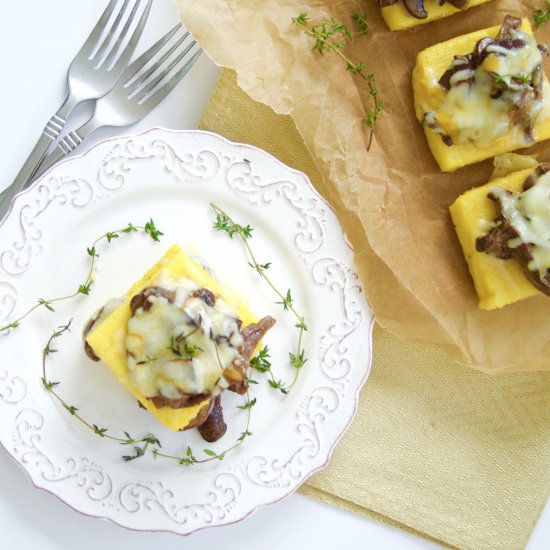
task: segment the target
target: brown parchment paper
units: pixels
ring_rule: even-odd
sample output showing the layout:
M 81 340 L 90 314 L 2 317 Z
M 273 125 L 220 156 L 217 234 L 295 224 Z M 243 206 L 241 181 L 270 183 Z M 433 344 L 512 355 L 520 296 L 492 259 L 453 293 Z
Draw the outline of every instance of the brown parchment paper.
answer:
M 368 382 L 361 392 L 359 405 L 352 424 L 335 449 L 327 467 L 307 480 L 299 491 L 323 501 L 435 540 L 445 545 L 466 550 L 517 550 L 524 547 L 548 497 L 550 476 L 550 372 L 520 372 L 495 375 L 464 368 L 430 344 L 400 340 L 375 324 L 373 338 L 374 356 Z M 324 191 L 323 180 L 290 117 L 276 114 L 268 106 L 254 101 L 237 86 L 235 72 L 225 69 L 222 73 L 201 118 L 199 128 L 216 132 L 233 141 L 250 143 L 276 156 L 286 164 L 307 174 L 316 187 Z
M 239 85 L 253 98 L 269 105 L 278 113 L 290 114 L 326 182 L 325 196 L 330 200 L 356 252 L 356 264 L 378 323 L 401 338 L 434 342 L 464 364 L 483 370 L 550 369 L 550 300 L 540 295 L 491 313 L 478 310 L 475 292 L 448 214 L 448 207 L 463 190 L 487 182 L 493 167 L 489 161 L 443 175 L 432 158 L 421 127 L 414 115 L 411 76 L 417 53 L 428 46 L 471 31 L 500 24 L 506 14 L 532 17 L 533 10 L 540 7 L 538 0 L 499 0 L 408 31 L 390 32 L 383 21 L 376 2 L 352 2 L 348 0 L 263 1 L 259 0 L 175 0 L 184 23 L 217 64 L 235 69 Z M 290 20 L 301 12 L 307 12 L 313 22 L 333 17 L 350 23 L 351 12 L 367 8 L 372 29 L 368 37 L 358 37 L 346 53 L 375 73 L 385 109 L 379 119 L 373 145 L 367 153 L 368 130 L 363 123 L 366 84 L 346 71 L 341 60 L 332 55 L 321 56 L 311 51 L 313 43 Z M 536 30 L 538 42 L 550 42 L 550 22 Z M 545 160 L 546 143 L 524 150 Z

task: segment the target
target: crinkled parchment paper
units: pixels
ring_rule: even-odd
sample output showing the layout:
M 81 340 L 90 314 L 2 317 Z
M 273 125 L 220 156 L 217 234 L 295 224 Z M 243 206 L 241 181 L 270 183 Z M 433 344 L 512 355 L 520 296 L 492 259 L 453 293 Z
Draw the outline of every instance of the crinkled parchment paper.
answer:
M 492 168 L 490 161 L 443 175 L 432 158 L 421 127 L 414 115 L 411 79 L 416 53 L 431 45 L 471 31 L 500 24 L 506 14 L 529 16 L 544 3 L 540 0 L 496 0 L 446 19 L 406 31 L 390 32 L 381 18 L 377 3 L 336 0 L 279 1 L 243 0 L 175 0 L 184 23 L 216 63 L 237 70 L 239 85 L 253 98 L 271 106 L 276 112 L 290 114 L 326 181 L 329 197 L 355 249 L 357 266 L 377 321 L 401 338 L 427 341 L 439 345 L 464 364 L 487 371 L 550 368 L 550 298 L 538 296 L 490 313 L 478 310 L 475 292 L 448 214 L 448 206 L 465 190 L 488 181 Z M 378 121 L 373 145 L 367 153 L 368 131 L 362 121 L 367 87 L 362 80 L 346 72 L 341 60 L 329 54 L 322 57 L 311 51 L 313 43 L 290 20 L 301 12 L 307 12 L 313 23 L 331 17 L 351 23 L 350 14 L 357 9 L 367 9 L 372 29 L 368 37 L 357 37 L 347 52 L 352 59 L 365 62 L 367 70 L 375 74 L 385 109 Z M 540 144 L 524 151 L 537 154 L 540 160 L 549 160 L 548 144 Z M 537 41 L 550 43 L 550 22 L 536 30 Z

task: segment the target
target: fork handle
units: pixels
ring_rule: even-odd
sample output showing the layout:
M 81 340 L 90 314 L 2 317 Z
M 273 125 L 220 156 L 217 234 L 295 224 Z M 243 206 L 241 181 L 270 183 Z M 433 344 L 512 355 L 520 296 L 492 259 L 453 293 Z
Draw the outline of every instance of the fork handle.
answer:
M 44 128 L 40 137 L 19 173 L 12 184 L 20 189 L 26 187 L 30 182 L 34 174 L 40 163 L 45 156 L 50 145 L 58 138 L 62 131 L 70 114 L 74 108 L 80 101 L 74 94 L 69 93 L 66 99 L 56 112 L 50 119 Z
M 68 132 L 60 141 L 57 146 L 49 154 L 45 156 L 35 172 L 32 179 L 36 179 L 39 177 L 47 170 L 62 158 L 76 149 L 88 135 L 89 135 L 100 126 L 93 117 L 76 130 Z
M 12 199 L 17 194 L 30 182 L 38 166 L 45 156 L 48 149 L 52 142 L 59 136 L 63 129 L 67 119 L 70 113 L 79 102 L 77 98 L 70 93 L 65 101 L 54 115 L 49 120 L 29 156 L 11 185 L 0 194 L 0 219 L 2 219 L 5 213 L 9 208 Z

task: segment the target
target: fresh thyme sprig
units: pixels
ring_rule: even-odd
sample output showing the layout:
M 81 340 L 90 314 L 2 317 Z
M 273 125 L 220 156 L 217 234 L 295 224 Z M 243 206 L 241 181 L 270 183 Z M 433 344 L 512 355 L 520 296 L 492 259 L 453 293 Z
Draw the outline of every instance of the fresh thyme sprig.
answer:
M 159 440 L 152 434 L 148 434 L 140 438 L 133 438 L 126 430 L 123 437 L 114 436 L 108 433 L 108 429 L 89 422 L 80 415 L 76 406 L 70 404 L 64 399 L 60 395 L 56 389 L 60 384 L 60 382 L 48 379 L 47 372 L 47 358 L 58 350 L 52 347 L 54 341 L 65 333 L 70 332 L 71 320 L 65 325 L 63 325 L 54 330 L 42 352 L 42 376 L 41 381 L 43 386 L 52 396 L 56 400 L 75 418 L 94 433 L 102 438 L 106 438 L 124 445 L 133 445 L 134 453 L 129 455 L 123 455 L 122 459 L 126 462 L 133 460 L 142 456 L 146 453 L 149 445 L 155 445 L 155 449 L 162 446 Z
M 71 320 L 65 325 L 58 327 L 50 336 L 42 352 L 42 373 L 41 382 L 44 388 L 70 414 L 99 437 L 111 440 L 123 445 L 133 445 L 133 454 L 122 455 L 122 459 L 126 462 L 134 460 L 145 455 L 149 447 L 153 445 L 152 454 L 158 456 L 178 461 L 181 465 L 190 465 L 224 459 L 227 453 L 242 445 L 247 438 L 253 435 L 250 430 L 251 418 L 251 410 L 256 403 L 256 398 L 251 399 L 247 387 L 246 396 L 246 403 L 237 407 L 247 413 L 245 430 L 239 436 L 233 445 L 218 453 L 208 448 L 202 449 L 207 458 L 197 459 L 189 446 L 183 457 L 167 454 L 160 451 L 162 447 L 160 440 L 150 433 L 140 438 L 134 438 L 129 432 L 124 431 L 124 438 L 109 434 L 109 429 L 88 421 L 79 413 L 79 409 L 74 405 L 68 403 L 57 391 L 60 382 L 49 379 L 47 372 L 47 358 L 58 351 L 53 345 L 55 340 L 65 333 L 70 332 Z M 99 256 L 96 247 L 104 239 L 109 243 L 118 238 L 123 234 L 143 230 L 156 242 L 163 233 L 156 228 L 155 223 L 151 220 L 143 226 L 135 226 L 131 223 L 124 228 L 114 231 L 107 232 L 93 242 L 92 246 L 87 248 L 88 255 L 92 260 L 86 281 L 79 286 L 79 291 L 67 296 L 48 300 L 40 299 L 38 304 L 10 325 L 14 328 L 36 308 L 42 306 L 49 310 L 54 311 L 52 303 L 77 296 L 79 294 L 89 294 L 93 280 L 95 261 Z M 197 346 L 191 345 L 184 341 L 187 335 L 183 335 L 171 338 L 169 347 L 176 356 L 191 359 L 203 350 Z M 251 236 L 252 228 L 228 225 L 223 229 L 232 235 L 237 232 L 241 235 Z M 153 361 L 155 358 L 147 358 L 141 364 Z M 282 298 L 285 303 L 289 303 L 289 295 Z M 248 384 L 255 384 L 254 380 L 248 379 Z M 262 268 L 267 269 L 270 265 L 264 264 Z M 0 329 L 5 330 L 11 327 L 7 326 Z
M 331 17 L 330 21 L 324 21 L 317 25 L 308 26 L 309 18 L 307 13 L 303 12 L 292 20 L 306 35 L 316 40 L 313 49 L 322 55 L 327 51 L 332 52 L 341 58 L 346 64 L 346 70 L 363 79 L 367 84 L 369 89 L 366 103 L 368 107 L 364 122 L 370 128 L 370 132 L 367 150 L 371 147 L 376 121 L 382 110 L 383 106 L 376 84 L 374 73 L 365 73 L 365 66 L 363 62 L 355 63 L 342 51 L 345 45 L 353 41 L 353 35 L 347 26 Z M 364 35 L 368 34 L 369 30 L 367 13 L 356 12 L 351 15 L 359 29 L 359 34 Z
M 534 11 L 533 16 L 537 27 L 539 26 L 550 19 L 550 0 L 546 0 L 546 9 L 542 10 L 541 9 Z
M 369 28 L 368 14 L 366 11 L 362 13 L 358 11 L 356 11 L 352 14 L 352 18 L 356 24 L 359 29 L 359 34 L 363 35 L 367 35 L 370 29 Z
M 59 402 L 68 413 L 98 436 L 117 442 L 122 445 L 133 445 L 133 454 L 126 454 L 121 457 L 126 463 L 145 455 L 149 446 L 153 446 L 152 453 L 154 457 L 161 457 L 177 461 L 180 465 L 189 465 L 208 462 L 216 460 L 223 460 L 227 454 L 243 444 L 244 440 L 254 434 L 250 431 L 251 419 L 251 410 L 257 402 L 256 398 L 251 398 L 247 387 L 245 403 L 236 407 L 246 412 L 246 422 L 245 429 L 231 446 L 220 452 L 216 452 L 208 448 L 202 449 L 207 458 L 196 458 L 192 450 L 188 446 L 184 456 L 171 455 L 160 451 L 162 445 L 159 439 L 150 433 L 140 438 L 133 438 L 128 431 L 124 431 L 124 437 L 115 436 L 108 433 L 108 428 L 102 427 L 85 419 L 79 412 L 79 408 L 67 402 L 57 391 L 60 382 L 49 379 L 47 371 L 47 357 L 58 352 L 53 346 L 55 340 L 70 330 L 72 319 L 67 324 L 59 327 L 53 331 L 42 351 L 42 373 L 41 382 L 45 390 L 49 392 L 55 400 Z M 201 349 L 185 343 L 183 353 L 177 348 L 172 347 L 181 344 L 176 337 L 170 340 L 172 350 L 188 357 L 197 353 Z M 253 380 L 248 379 L 249 384 L 257 383 Z
M 508 83 L 505 79 L 507 78 L 520 84 L 531 84 L 532 80 L 530 75 L 516 74 L 510 74 L 500 75 L 495 73 L 495 83 L 501 85 L 507 89 L 511 86 Z
M 154 222 L 151 218 L 144 226 L 135 226 L 131 223 L 120 229 L 113 231 L 109 231 L 99 237 L 93 242 L 92 246 L 87 248 L 87 253 L 90 258 L 90 264 L 86 279 L 83 283 L 79 284 L 76 291 L 68 295 L 49 299 L 39 298 L 36 304 L 30 308 L 22 315 L 10 323 L 0 327 L 0 333 L 4 332 L 10 329 L 14 329 L 18 327 L 20 323 L 38 308 L 44 308 L 51 312 L 55 312 L 54 303 L 63 301 L 74 298 L 79 295 L 89 295 L 94 281 L 94 271 L 96 260 L 99 256 L 97 252 L 97 247 L 100 242 L 106 240 L 108 244 L 122 235 L 142 230 L 154 240 L 158 242 L 163 233 L 156 227 Z
M 215 460 L 223 460 L 227 454 L 241 445 L 249 437 L 253 435 L 250 430 L 251 420 L 251 410 L 257 402 L 256 398 L 251 398 L 247 387 L 245 404 L 236 407 L 247 412 L 245 429 L 236 440 L 234 444 L 219 453 L 207 448 L 203 450 L 207 458 L 196 458 L 192 450 L 188 446 L 184 456 L 170 455 L 159 450 L 162 446 L 158 438 L 150 433 L 140 438 L 134 438 L 126 430 L 123 437 L 114 436 L 108 433 L 108 428 L 102 427 L 88 421 L 78 413 L 79 409 L 62 398 L 56 389 L 61 382 L 50 380 L 47 373 L 47 358 L 58 351 L 53 345 L 54 341 L 66 332 L 70 332 L 71 320 L 66 324 L 55 329 L 43 349 L 42 356 L 42 375 L 41 382 L 44 388 L 75 418 L 99 437 L 109 439 L 123 445 L 133 445 L 133 454 L 121 456 L 125 462 L 144 456 L 149 446 L 153 446 L 152 453 L 156 457 L 161 457 L 177 461 L 182 465 L 189 465 L 208 462 Z M 256 383 L 252 380 L 247 381 L 251 383 Z
M 250 362 L 250 368 L 254 371 L 265 374 L 269 377 L 268 382 L 271 387 L 280 391 L 284 394 L 288 394 L 288 389 L 283 381 L 276 379 L 272 371 L 268 346 L 266 344 Z M 294 360 L 295 358 L 295 354 L 289 353 L 291 365 L 298 369 Z M 257 382 L 249 377 L 248 383 L 253 384 Z M 306 359 L 304 359 L 303 350 L 301 356 L 303 361 L 302 366 Z
M 187 360 L 191 360 L 196 357 L 198 353 L 204 351 L 198 346 L 196 346 L 184 341 L 184 336 L 182 335 L 178 336 L 172 335 L 170 339 L 170 346 L 168 347 L 176 357 L 182 358 Z
M 290 365 L 294 367 L 294 376 L 291 382 L 287 384 L 280 380 L 275 380 L 270 368 L 265 368 L 267 356 L 267 351 L 259 353 L 258 360 L 252 359 L 251 364 L 252 369 L 259 365 L 263 365 L 265 370 L 255 369 L 261 372 L 266 372 L 270 374 L 269 384 L 274 388 L 286 394 L 296 383 L 301 369 L 307 361 L 302 343 L 304 332 L 308 330 L 304 317 L 298 313 L 293 304 L 294 300 L 289 288 L 285 295 L 277 288 L 266 274 L 267 268 L 268 270 L 272 263 L 259 263 L 248 241 L 252 236 L 253 229 L 248 225 L 244 227 L 236 223 L 228 214 L 215 204 L 210 204 L 217 218 L 212 228 L 227 233 L 231 238 L 237 234 L 245 246 L 250 260 L 249 264 L 269 286 L 279 299 L 276 303 L 281 305 L 283 309 L 290 312 L 297 320 L 295 327 L 299 329 L 298 341 L 295 353 L 289 352 Z
M 203 453 L 207 456 L 204 458 L 197 458 L 191 447 L 188 446 L 183 456 L 174 455 L 161 452 L 158 448 L 154 448 L 152 452 L 155 457 L 160 457 L 176 461 L 181 465 L 188 466 L 210 462 L 216 460 L 222 461 L 227 454 L 242 445 L 245 440 L 254 434 L 250 431 L 251 419 L 251 410 L 257 401 L 256 398 L 250 399 L 249 391 L 247 388 L 246 395 L 246 400 L 244 404 L 236 407 L 239 409 L 245 411 L 247 415 L 245 429 L 237 439 L 233 445 L 218 453 L 208 448 L 203 449 Z

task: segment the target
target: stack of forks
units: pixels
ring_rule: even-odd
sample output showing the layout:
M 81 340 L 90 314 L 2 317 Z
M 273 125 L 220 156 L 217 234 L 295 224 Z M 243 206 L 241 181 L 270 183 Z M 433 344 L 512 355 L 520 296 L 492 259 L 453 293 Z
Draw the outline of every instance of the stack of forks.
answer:
M 179 24 L 169 31 L 137 59 L 128 65 L 145 26 L 153 0 L 111 0 L 79 52 L 70 65 L 67 76 L 68 86 L 68 96 L 56 113 L 50 118 L 34 148 L 12 184 L 0 196 L 0 220 L 5 216 L 15 195 L 27 187 L 61 158 L 76 149 L 92 132 L 103 126 L 124 127 L 139 121 L 163 99 L 189 71 L 202 52 L 190 35 Z M 79 128 L 60 137 L 71 113 L 78 104 L 87 100 L 95 100 L 95 109 L 90 119 Z

